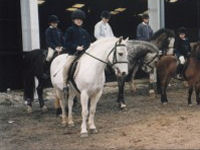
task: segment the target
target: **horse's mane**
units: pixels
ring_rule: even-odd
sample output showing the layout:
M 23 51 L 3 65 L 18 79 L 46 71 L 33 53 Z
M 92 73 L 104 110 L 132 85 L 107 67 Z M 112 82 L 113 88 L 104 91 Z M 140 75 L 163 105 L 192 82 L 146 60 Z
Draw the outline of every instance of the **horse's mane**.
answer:
M 151 40 L 155 40 L 159 38 L 160 35 L 164 33 L 169 37 L 175 37 L 175 34 L 173 30 L 163 28 L 159 30 L 154 33 L 151 39 Z
M 96 41 L 92 43 L 90 47 L 89 47 L 87 51 L 89 51 L 98 45 L 102 44 L 100 43 L 105 44 L 106 42 L 110 42 L 111 39 L 115 39 L 117 42 L 118 38 L 114 37 L 109 37 L 107 38 L 103 38 Z
M 200 60 L 200 42 L 199 42 L 195 44 L 192 49 L 191 56 L 192 57 L 197 59 Z

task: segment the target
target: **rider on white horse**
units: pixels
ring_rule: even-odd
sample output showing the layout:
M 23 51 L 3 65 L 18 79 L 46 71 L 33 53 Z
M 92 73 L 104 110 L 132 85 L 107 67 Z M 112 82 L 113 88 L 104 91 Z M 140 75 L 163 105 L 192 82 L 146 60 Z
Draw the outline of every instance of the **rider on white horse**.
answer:
M 117 76 L 123 76 L 127 75 L 128 71 L 128 60 L 127 58 L 128 54 L 126 46 L 127 41 L 113 37 L 114 38 L 108 38 L 102 39 L 97 41 L 93 44 L 88 49 L 81 57 L 78 61 L 77 67 L 75 72 L 73 76 L 74 83 L 76 84 L 77 90 L 70 79 L 69 86 L 69 92 L 67 89 L 68 111 L 68 120 L 66 117 L 66 113 L 65 106 L 66 100 L 63 93 L 63 77 L 63 72 L 65 65 L 69 64 L 68 58 L 71 59 L 68 54 L 64 54 L 59 56 L 54 59 L 51 65 L 51 78 L 52 84 L 56 91 L 56 96 L 59 100 L 62 110 L 62 124 L 65 125 L 67 124 L 67 120 L 70 126 L 73 126 L 74 124 L 72 116 L 72 112 L 73 100 L 75 96 L 80 96 L 82 112 L 81 137 L 85 137 L 88 135 L 87 126 L 87 119 L 88 121 L 88 125 L 91 132 L 96 133 L 97 131 L 96 127 L 94 123 L 94 117 L 96 110 L 96 106 L 102 94 L 105 81 L 105 73 L 104 71 L 107 64 L 114 69 Z M 90 108 L 88 108 L 88 103 L 90 99 Z
M 73 61 L 82 54 L 83 54 L 86 49 L 90 46 L 90 37 L 88 32 L 84 29 L 82 27 L 83 22 L 85 18 L 85 13 L 81 10 L 78 9 L 72 13 L 71 17 L 73 24 L 73 25 L 66 30 L 64 37 L 65 41 L 64 40 L 64 45 L 69 55 L 67 59 L 68 59 L 67 64 L 66 62 L 65 67 L 63 73 L 63 79 L 64 87 L 63 91 L 66 92 L 67 88 L 67 84 L 68 76 L 69 69 Z
M 46 62 L 50 62 L 52 59 L 55 52 L 56 50 L 59 54 L 63 49 L 62 45 L 63 43 L 63 37 L 62 37 L 63 35 L 61 30 L 57 27 L 59 22 L 60 22 L 58 17 L 54 15 L 50 15 L 52 16 L 49 16 L 48 23 L 49 21 L 49 26 L 46 30 L 45 33 L 46 45 L 48 49 L 47 57 L 46 58 Z

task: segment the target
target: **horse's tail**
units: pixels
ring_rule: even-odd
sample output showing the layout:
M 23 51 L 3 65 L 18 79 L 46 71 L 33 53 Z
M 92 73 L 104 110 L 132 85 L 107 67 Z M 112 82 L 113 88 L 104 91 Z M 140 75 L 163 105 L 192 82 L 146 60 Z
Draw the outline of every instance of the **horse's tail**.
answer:
M 199 42 L 195 44 L 192 50 L 191 55 L 191 56 L 196 58 L 196 59 L 200 61 L 200 42 Z

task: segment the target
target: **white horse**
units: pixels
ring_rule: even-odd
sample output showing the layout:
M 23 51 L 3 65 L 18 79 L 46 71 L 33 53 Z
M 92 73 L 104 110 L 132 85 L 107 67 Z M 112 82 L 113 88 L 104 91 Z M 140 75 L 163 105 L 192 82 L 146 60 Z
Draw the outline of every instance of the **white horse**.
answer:
M 96 106 L 102 94 L 103 89 L 105 81 L 105 74 L 104 72 L 106 65 L 110 65 L 114 69 L 117 76 L 123 76 L 127 75 L 128 71 L 128 62 L 127 55 L 128 55 L 126 46 L 127 40 L 122 40 L 122 38 L 104 38 L 93 43 L 90 47 L 81 57 L 78 61 L 78 65 L 74 74 L 74 81 L 76 84 L 77 89 L 71 81 L 70 84 L 68 94 L 68 126 L 75 126 L 72 117 L 72 112 L 73 100 L 75 96 L 80 96 L 82 111 L 81 137 L 87 137 L 88 135 L 87 126 L 86 121 L 88 121 L 89 128 L 92 133 L 97 133 L 96 127 L 94 123 L 94 117 L 96 110 Z M 67 61 L 67 54 L 63 54 L 55 58 L 52 63 L 50 68 L 52 84 L 56 91 L 56 96 L 60 101 L 62 112 L 62 124 L 65 125 L 67 124 L 66 113 L 65 107 L 66 103 L 63 92 L 63 77 L 62 73 L 63 71 L 64 65 Z M 90 100 L 90 111 L 88 108 L 89 98 Z M 87 118 L 89 113 L 89 119 Z

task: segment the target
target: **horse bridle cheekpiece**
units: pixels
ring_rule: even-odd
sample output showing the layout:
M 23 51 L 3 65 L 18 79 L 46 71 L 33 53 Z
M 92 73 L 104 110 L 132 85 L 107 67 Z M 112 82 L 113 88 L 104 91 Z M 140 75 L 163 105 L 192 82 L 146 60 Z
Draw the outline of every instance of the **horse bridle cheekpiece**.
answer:
M 119 41 L 117 41 L 115 45 L 109 53 L 107 57 L 107 60 L 112 53 L 113 51 L 113 58 L 112 62 L 108 61 L 110 62 L 106 62 L 90 54 L 86 52 L 84 53 L 91 57 L 101 62 L 106 64 L 111 67 L 113 67 L 115 64 L 128 63 L 128 61 L 117 61 L 117 48 L 120 47 L 126 47 L 126 45 L 125 44 L 121 44 L 121 42 L 123 38 L 120 38 Z

